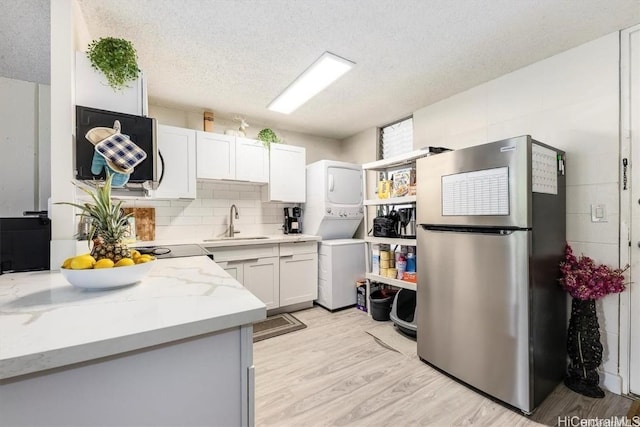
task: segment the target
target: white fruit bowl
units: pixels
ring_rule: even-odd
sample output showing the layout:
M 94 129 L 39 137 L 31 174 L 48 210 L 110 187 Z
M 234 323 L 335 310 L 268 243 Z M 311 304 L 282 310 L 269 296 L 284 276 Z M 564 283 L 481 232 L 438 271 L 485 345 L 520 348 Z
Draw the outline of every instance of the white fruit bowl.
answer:
M 108 268 L 77 270 L 60 268 L 60 272 L 70 284 L 76 287 L 84 289 L 111 289 L 131 285 L 138 282 L 150 272 L 156 261 L 149 261 L 149 262 L 128 266 Z

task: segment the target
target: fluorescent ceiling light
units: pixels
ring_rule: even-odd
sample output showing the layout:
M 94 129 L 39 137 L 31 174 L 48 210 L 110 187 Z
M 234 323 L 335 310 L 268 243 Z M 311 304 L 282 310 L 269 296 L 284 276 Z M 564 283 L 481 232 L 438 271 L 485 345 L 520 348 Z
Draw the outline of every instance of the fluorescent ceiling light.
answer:
M 327 52 L 325 52 L 275 99 L 268 105 L 268 109 L 286 114 L 289 114 L 295 110 L 332 83 L 352 68 L 355 63 Z

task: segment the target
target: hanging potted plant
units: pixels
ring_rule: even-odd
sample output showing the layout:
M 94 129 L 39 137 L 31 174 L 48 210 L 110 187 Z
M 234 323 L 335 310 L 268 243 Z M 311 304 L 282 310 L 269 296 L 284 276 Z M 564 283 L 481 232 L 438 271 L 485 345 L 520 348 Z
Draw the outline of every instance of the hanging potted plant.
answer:
M 93 41 L 88 45 L 87 56 L 91 63 L 93 68 L 103 73 L 107 79 L 109 85 L 115 90 L 121 90 L 127 87 L 127 83 L 138 78 L 140 71 L 137 64 L 137 53 L 131 42 L 118 38 L 108 37 Z
M 261 141 L 266 148 L 269 149 L 271 143 L 280 143 L 281 141 L 277 136 L 274 131 L 268 128 L 265 128 L 260 131 L 257 136 L 257 139 Z
M 589 397 L 600 398 L 604 397 L 604 393 L 599 386 L 599 376 L 596 370 L 601 363 L 603 347 L 601 343 L 595 301 L 609 294 L 625 291 L 624 272 L 629 268 L 628 264 L 624 269 L 614 269 L 605 265 L 596 265 L 592 258 L 584 256 L 576 257 L 573 253 L 571 247 L 567 244 L 565 248 L 565 260 L 559 265 L 563 276 L 560 280 L 563 287 L 572 296 L 572 307 L 567 339 L 567 349 L 570 361 L 565 385 L 572 390 Z

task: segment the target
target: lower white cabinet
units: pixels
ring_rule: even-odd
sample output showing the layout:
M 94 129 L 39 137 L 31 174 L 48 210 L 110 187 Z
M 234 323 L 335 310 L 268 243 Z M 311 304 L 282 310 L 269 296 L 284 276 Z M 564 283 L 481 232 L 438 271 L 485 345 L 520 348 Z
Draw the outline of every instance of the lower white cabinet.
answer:
M 206 248 L 213 256 L 215 262 L 240 283 L 248 289 L 266 305 L 268 309 L 277 308 L 279 304 L 279 248 L 277 244 L 268 244 L 266 245 L 255 245 L 224 247 L 212 247 Z
M 196 131 L 189 129 L 163 125 L 158 125 L 157 134 L 157 141 L 159 152 L 161 156 L 160 169 L 161 182 L 153 194 L 153 198 L 166 199 L 176 199 L 181 198 L 196 199 Z
M 256 245 L 225 247 L 209 247 L 205 248 L 214 256 L 214 261 L 231 276 L 248 289 L 266 305 L 267 309 L 272 309 L 317 300 L 318 266 L 317 241 L 304 241 L 300 242 L 265 245 Z
M 302 241 L 298 242 L 284 243 L 280 244 L 280 306 L 285 306 L 310 301 L 317 299 L 318 285 L 318 266 L 317 241 Z
M 243 266 L 243 279 L 242 284 L 265 304 L 268 310 L 279 306 L 279 279 L 280 275 L 279 270 L 279 257 L 271 257 L 269 258 L 262 258 L 245 262 Z

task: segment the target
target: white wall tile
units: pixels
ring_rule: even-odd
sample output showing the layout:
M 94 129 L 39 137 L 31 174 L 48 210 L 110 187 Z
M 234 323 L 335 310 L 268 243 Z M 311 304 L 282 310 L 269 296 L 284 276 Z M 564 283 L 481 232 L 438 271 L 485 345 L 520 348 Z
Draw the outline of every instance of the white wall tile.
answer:
M 612 267 L 618 267 L 619 263 L 619 259 L 618 244 L 606 243 L 577 242 L 569 240 L 571 246 L 575 255 L 583 255 L 591 257 L 596 263 L 603 263 Z
M 566 184 L 570 186 L 577 185 L 614 183 L 618 183 L 619 177 L 618 165 L 619 161 L 619 153 L 617 148 L 612 147 L 611 151 L 605 153 L 577 152 L 568 152 L 566 158 Z
M 551 109 L 570 104 L 586 99 L 597 97 L 604 93 L 609 94 L 618 92 L 619 66 L 619 34 L 615 32 L 547 59 L 540 63 L 544 66 L 543 103 L 543 108 Z
M 618 231 L 619 223 L 617 214 L 608 214 L 608 222 L 591 222 L 591 214 L 567 214 L 567 220 L 566 224 L 567 228 L 566 236 L 568 241 L 574 241 L 594 243 L 599 243 L 618 244 Z
M 542 92 L 543 80 L 540 78 L 544 68 L 542 64 L 538 63 L 515 71 L 487 83 L 487 124 L 499 123 L 512 120 L 516 118 L 533 114 L 542 110 Z
M 591 214 L 591 204 L 601 204 L 605 205 L 607 214 L 617 214 L 619 211 L 619 189 L 617 183 L 608 183 L 606 184 L 576 185 L 568 185 L 566 189 L 567 194 L 566 207 L 567 213 L 576 213 Z

